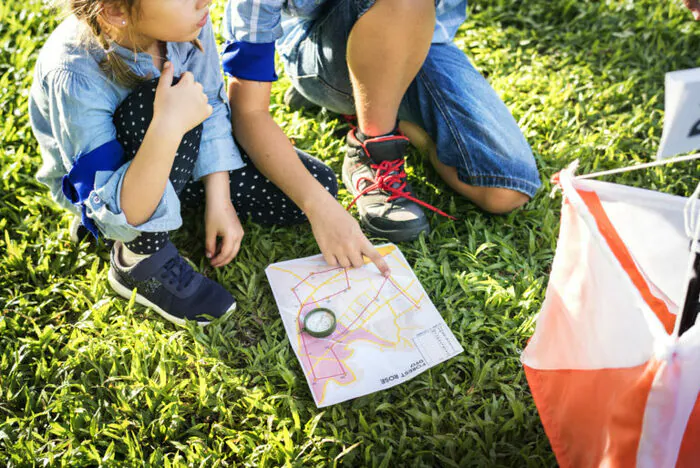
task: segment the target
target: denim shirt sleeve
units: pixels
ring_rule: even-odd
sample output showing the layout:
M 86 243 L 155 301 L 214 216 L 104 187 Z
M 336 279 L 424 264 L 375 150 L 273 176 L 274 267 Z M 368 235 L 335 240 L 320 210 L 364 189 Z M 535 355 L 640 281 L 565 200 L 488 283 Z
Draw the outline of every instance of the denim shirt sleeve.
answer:
M 212 26 L 210 18 L 198 37 L 205 52 L 194 49 L 191 57 L 184 66 L 202 85 L 205 93 L 213 110 L 212 115 L 204 121 L 199 154 L 193 172 L 193 178 L 197 180 L 211 173 L 234 170 L 245 166 L 242 160 L 240 152 L 233 139 L 230 108 L 221 70 L 218 53 Z
M 65 167 L 67 173 L 78 159 L 116 138 L 116 131 L 112 118 L 116 105 L 97 77 L 90 78 L 80 73 L 63 69 L 50 71 L 44 79 L 47 114 L 46 118 L 53 138 L 52 146 L 42 148 L 43 157 L 54 159 Z M 169 180 L 165 192 L 151 218 L 144 223 L 137 226 L 130 225 L 121 209 L 120 196 L 124 175 L 131 162 L 127 162 L 114 171 L 100 171 L 96 173 L 94 187 L 85 202 L 87 216 L 93 220 L 104 236 L 113 239 L 127 241 L 133 240 L 142 232 L 158 232 L 176 229 L 182 224 L 179 200 Z M 54 197 L 64 197 L 60 188 L 50 187 Z M 53 184 L 60 183 L 60 179 L 54 179 Z
M 271 43 L 282 37 L 281 17 L 284 0 L 229 0 L 225 6 L 224 21 L 224 35 L 227 40 L 234 41 L 243 41 L 251 43 Z
M 281 18 L 284 0 L 228 0 L 225 8 L 224 19 L 224 35 L 227 40 L 222 55 L 222 62 L 224 71 L 227 75 L 255 81 L 274 81 L 278 79 L 274 69 L 274 55 L 275 51 L 274 42 L 282 36 Z

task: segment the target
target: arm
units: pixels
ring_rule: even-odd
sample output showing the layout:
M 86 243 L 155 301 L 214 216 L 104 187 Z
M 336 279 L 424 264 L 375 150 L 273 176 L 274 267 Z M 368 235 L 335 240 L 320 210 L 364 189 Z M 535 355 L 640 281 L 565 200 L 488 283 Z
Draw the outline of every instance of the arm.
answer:
M 271 116 L 268 109 L 271 83 L 242 80 L 233 77 L 228 89 L 232 111 L 232 123 L 235 136 L 260 171 L 294 201 L 307 216 L 316 208 L 336 201 L 324 188 L 308 171 L 297 155 L 290 141 Z
M 358 223 L 308 171 L 300 160 L 286 136 L 269 114 L 268 107 L 271 87 L 270 83 L 244 80 L 233 77 L 229 86 L 229 97 L 232 110 L 232 122 L 235 136 L 260 171 L 294 201 L 307 216 L 322 254 L 329 265 L 335 265 L 360 267 L 364 264 L 363 255 L 369 257 L 383 274 L 388 275 L 389 269 L 383 258 L 362 233 Z
M 136 226 L 144 223 L 152 216 L 164 193 L 169 177 L 176 152 L 183 135 L 169 130 L 166 122 L 154 116 L 136 155 L 124 176 L 120 198 L 120 204 L 129 224 Z
M 125 241 L 132 240 L 144 231 L 177 229 L 181 225 L 180 204 L 172 185 L 165 177 L 165 190 L 161 189 L 150 217 L 142 224 L 133 224 L 128 221 L 120 202 L 125 176 L 132 163 L 124 154 L 123 149 L 116 139 L 116 131 L 113 121 L 113 115 L 118 103 L 118 96 L 105 90 L 104 86 L 96 85 L 104 77 L 90 72 L 59 69 L 52 71 L 44 77 L 42 83 L 34 87 L 34 105 L 30 110 L 33 118 L 34 130 L 40 140 L 45 158 L 54 196 L 65 204 L 73 204 L 77 212 L 81 213 L 85 225 L 96 235 L 100 233 L 108 238 Z M 142 151 L 139 160 L 148 160 L 146 151 Z M 143 171 L 133 171 L 132 175 L 137 174 Z
M 270 82 L 277 79 L 274 70 L 274 41 L 283 34 L 280 22 L 283 0 L 228 0 L 224 17 L 225 36 L 228 40 L 222 55 L 224 72 L 231 77 L 228 93 L 230 103 L 234 135 L 260 171 L 294 201 L 302 210 L 310 221 L 315 238 L 325 259 L 330 265 L 359 266 L 364 264 L 363 255 L 368 256 L 385 276 L 389 271 L 387 264 L 378 252 L 364 236 L 357 222 L 323 187 L 306 169 L 286 136 L 269 114 Z

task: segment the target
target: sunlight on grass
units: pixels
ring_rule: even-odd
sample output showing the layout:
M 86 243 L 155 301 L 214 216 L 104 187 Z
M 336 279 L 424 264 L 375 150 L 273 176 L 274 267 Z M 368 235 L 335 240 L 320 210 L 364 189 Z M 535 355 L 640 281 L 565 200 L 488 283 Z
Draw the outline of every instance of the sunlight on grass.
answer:
M 230 320 L 205 328 L 178 329 L 142 307 L 115 297 L 106 284 L 108 252 L 85 245 L 72 246 L 68 238 L 69 217 L 53 205 L 46 189 L 33 179 L 41 160 L 27 121 L 27 97 L 36 54 L 58 19 L 41 0 L 4 0 L 0 7 L 0 169 L 0 287 L 0 458 L 9 465 L 132 466 L 330 466 L 555 466 L 555 462 L 518 362 L 543 298 L 558 233 L 560 199 L 550 199 L 549 176 L 579 157 L 582 173 L 651 160 L 659 141 L 663 116 L 663 78 L 666 71 L 698 66 L 699 34 L 680 2 L 539 0 L 527 2 L 475 1 L 456 41 L 504 98 L 534 149 L 544 185 L 534 201 L 516 213 L 502 217 L 486 215 L 447 189 L 416 151 L 409 155 L 410 178 L 420 198 L 459 217 L 455 222 L 431 215 L 432 234 L 400 247 L 441 314 L 464 347 L 465 353 L 396 388 L 321 410 L 316 409 L 298 363 L 290 347 L 263 271 L 268 263 L 318 253 L 309 226 L 269 229 L 246 222 L 243 250 L 232 265 L 216 272 L 205 266 L 202 213 L 187 213 L 188 226 L 173 237 L 186 255 L 238 297 L 238 310 Z M 271 107 L 274 116 L 294 142 L 340 171 L 345 123 L 330 113 L 289 112 L 281 101 L 289 81 L 283 77 L 274 86 Z M 612 181 L 683 195 L 689 194 L 700 174 L 695 163 L 616 176 Z M 217 2 L 214 17 L 222 15 L 222 1 Z M 340 199 L 348 204 L 350 195 L 341 189 Z

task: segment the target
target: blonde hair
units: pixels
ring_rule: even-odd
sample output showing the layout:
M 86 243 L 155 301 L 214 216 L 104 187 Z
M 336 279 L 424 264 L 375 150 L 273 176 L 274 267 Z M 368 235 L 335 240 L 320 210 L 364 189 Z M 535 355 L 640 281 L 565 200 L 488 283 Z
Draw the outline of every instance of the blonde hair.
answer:
M 67 11 L 71 13 L 89 29 L 88 37 L 83 40 L 94 39 L 105 52 L 105 57 L 100 64 L 100 68 L 106 75 L 119 84 L 128 88 L 133 88 L 150 79 L 151 75 L 143 76 L 137 74 L 112 47 L 112 40 L 105 34 L 98 20 L 105 4 L 115 4 L 124 8 L 131 19 L 138 16 L 139 0 L 63 0 Z M 198 39 L 190 41 L 198 50 L 203 51 L 203 47 Z M 135 57 L 139 50 L 133 49 Z M 126 33 L 132 33 L 128 29 Z

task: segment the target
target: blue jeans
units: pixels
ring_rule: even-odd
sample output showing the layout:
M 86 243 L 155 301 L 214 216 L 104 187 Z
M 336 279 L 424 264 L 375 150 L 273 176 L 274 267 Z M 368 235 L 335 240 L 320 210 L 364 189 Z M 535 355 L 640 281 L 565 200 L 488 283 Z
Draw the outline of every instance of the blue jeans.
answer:
M 436 144 L 438 158 L 443 164 L 456 168 L 459 179 L 464 183 L 475 186 L 504 188 L 518 191 L 532 197 L 540 186 L 540 179 L 532 152 L 511 113 L 487 81 L 472 65 L 464 53 L 452 43 L 433 43 L 425 61 L 401 102 L 398 117 L 414 123 L 423 128 Z M 332 111 L 344 114 L 355 114 L 354 100 L 346 59 L 347 38 L 356 20 L 372 6 L 374 0 L 328 0 L 323 12 L 316 19 L 287 18 L 283 24 L 285 34 L 278 42 L 277 47 L 288 75 L 296 89 L 311 101 Z

